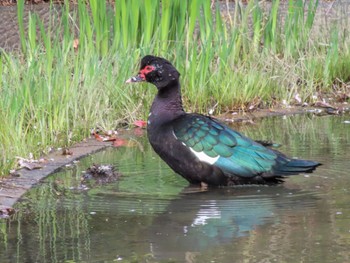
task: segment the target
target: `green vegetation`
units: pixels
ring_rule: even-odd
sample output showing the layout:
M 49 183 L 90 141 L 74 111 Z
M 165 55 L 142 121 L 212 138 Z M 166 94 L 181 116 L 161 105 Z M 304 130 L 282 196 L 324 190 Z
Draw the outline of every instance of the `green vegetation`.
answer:
M 67 0 L 57 20 L 54 15 L 49 26 L 44 25 L 36 14 L 31 14 L 27 31 L 22 20 L 24 13 L 24 4 L 22 0 L 18 4 L 19 24 L 22 52 L 0 53 L 0 117 L 3 123 L 0 127 L 0 174 L 6 174 L 14 165 L 16 156 L 26 157 L 31 152 L 36 157 L 48 151 L 50 147 L 68 145 L 89 135 L 90 129 L 98 127 L 104 130 L 115 129 L 118 124 L 146 118 L 155 90 L 149 91 L 150 86 L 125 86 L 124 81 L 137 72 L 138 63 L 143 55 L 152 54 L 163 56 L 172 61 L 181 73 L 185 106 L 188 110 L 205 112 L 216 105 L 215 113 L 234 108 L 243 108 L 256 99 L 266 106 L 272 106 L 272 101 L 290 100 L 298 93 L 303 101 L 310 101 L 316 91 L 331 92 L 335 84 L 350 81 L 350 40 L 346 24 L 327 24 L 314 29 L 315 17 L 318 1 L 310 0 L 306 7 L 302 0 L 290 1 L 282 21 L 279 15 L 280 1 L 272 1 L 272 8 L 265 12 L 257 1 L 249 1 L 248 6 L 236 2 L 234 11 L 219 11 L 224 5 L 218 2 L 212 6 L 211 0 L 194 0 L 190 1 L 176 0 L 119 0 L 115 6 L 108 6 L 105 0 L 90 0 L 88 7 L 83 0 L 78 0 L 78 6 L 71 8 Z

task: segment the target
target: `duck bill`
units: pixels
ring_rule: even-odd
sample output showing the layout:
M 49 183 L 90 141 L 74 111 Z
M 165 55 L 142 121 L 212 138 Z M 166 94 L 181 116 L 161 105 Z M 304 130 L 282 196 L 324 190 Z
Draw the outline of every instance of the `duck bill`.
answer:
M 141 82 L 145 81 L 145 77 L 144 79 L 141 75 L 137 75 L 137 76 L 132 77 L 125 81 L 127 82 L 124 83 L 130 83 Z

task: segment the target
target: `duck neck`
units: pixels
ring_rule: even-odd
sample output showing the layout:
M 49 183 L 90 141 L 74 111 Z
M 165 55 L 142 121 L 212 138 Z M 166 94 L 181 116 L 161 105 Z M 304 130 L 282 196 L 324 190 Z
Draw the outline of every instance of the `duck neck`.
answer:
M 171 121 L 179 116 L 184 114 L 184 112 L 182 104 L 181 91 L 180 87 L 179 80 L 175 80 L 171 82 L 165 87 L 158 89 L 158 92 L 153 102 L 151 109 L 150 119 L 158 119 L 162 123 L 167 121 Z

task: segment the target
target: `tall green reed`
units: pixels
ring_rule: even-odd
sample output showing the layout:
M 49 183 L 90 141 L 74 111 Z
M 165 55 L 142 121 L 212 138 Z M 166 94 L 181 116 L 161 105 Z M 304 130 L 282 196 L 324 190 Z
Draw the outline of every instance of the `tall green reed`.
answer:
M 308 1 L 307 8 L 305 2 L 301 0 L 294 1 L 290 0 L 288 3 L 288 11 L 285 22 L 284 29 L 285 55 L 298 55 L 298 52 L 303 51 L 308 42 L 310 35 L 311 30 L 314 23 L 315 17 L 316 12 L 319 1 L 315 0 Z M 306 16 L 304 15 L 305 9 L 307 9 L 307 13 Z

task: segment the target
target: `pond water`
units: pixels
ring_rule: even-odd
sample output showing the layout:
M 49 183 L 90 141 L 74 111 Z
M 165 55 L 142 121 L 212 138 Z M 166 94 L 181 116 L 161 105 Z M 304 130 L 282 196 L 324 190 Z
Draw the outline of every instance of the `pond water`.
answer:
M 0 221 L 0 262 L 181 262 L 350 262 L 350 150 L 350 116 L 334 116 L 316 117 L 301 115 L 297 116 L 260 119 L 254 124 L 243 124 L 234 127 L 254 139 L 270 140 L 282 144 L 280 150 L 291 156 L 316 160 L 324 163 L 314 174 L 294 176 L 287 179 L 283 185 L 268 187 L 262 186 L 237 187 L 214 189 L 203 191 L 196 187 L 189 187 L 186 181 L 174 173 L 154 154 L 143 133 L 131 137 L 127 147 L 111 148 L 87 157 L 76 164 L 46 178 L 44 182 L 28 192 L 16 206 L 17 212 L 14 217 Z M 81 176 L 92 163 L 114 165 L 121 176 L 117 181 L 105 185 L 89 182 L 88 189 L 82 187 Z

